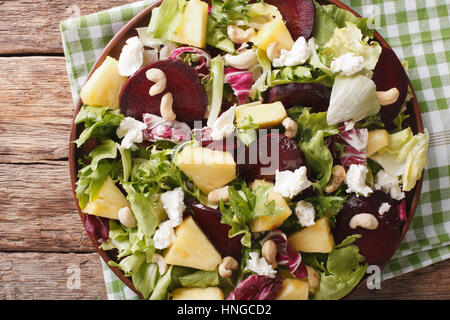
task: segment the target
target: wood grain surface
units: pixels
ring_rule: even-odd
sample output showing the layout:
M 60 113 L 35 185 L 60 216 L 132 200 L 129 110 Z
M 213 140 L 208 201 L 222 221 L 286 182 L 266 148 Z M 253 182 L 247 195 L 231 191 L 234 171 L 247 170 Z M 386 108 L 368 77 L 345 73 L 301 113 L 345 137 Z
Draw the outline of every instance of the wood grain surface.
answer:
M 99 256 L 96 254 L 78 217 L 70 185 L 67 158 L 69 134 L 73 108 L 59 31 L 59 21 L 78 13 L 84 15 L 133 1 L 115 0 L 106 1 L 94 0 L 71 1 L 59 0 L 0 0 L 0 254 L 0 299 L 107 299 Z M 381 290 L 363 290 L 353 298 L 357 299 L 450 299 L 450 261 L 445 261 L 383 282 Z M 79 267 L 81 279 L 79 288 L 70 284 L 71 272 Z

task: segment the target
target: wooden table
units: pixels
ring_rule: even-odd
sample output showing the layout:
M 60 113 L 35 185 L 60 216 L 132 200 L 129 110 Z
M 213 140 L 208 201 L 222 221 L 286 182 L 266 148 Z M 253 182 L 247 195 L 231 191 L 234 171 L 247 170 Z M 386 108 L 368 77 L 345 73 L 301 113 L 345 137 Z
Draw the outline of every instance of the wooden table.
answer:
M 59 30 L 59 21 L 66 19 L 79 10 L 82 15 L 131 2 L 122 0 L 79 0 L 75 1 L 57 0 L 0 0 L 0 299 L 107 299 L 99 257 L 96 253 L 80 221 L 74 202 L 70 185 L 67 159 L 70 124 L 74 109 L 71 98 Z M 450 260 L 383 282 L 381 290 L 364 290 L 354 297 L 360 299 L 450 299 Z M 70 278 L 76 268 L 81 268 L 81 285 L 79 289 L 70 287 Z

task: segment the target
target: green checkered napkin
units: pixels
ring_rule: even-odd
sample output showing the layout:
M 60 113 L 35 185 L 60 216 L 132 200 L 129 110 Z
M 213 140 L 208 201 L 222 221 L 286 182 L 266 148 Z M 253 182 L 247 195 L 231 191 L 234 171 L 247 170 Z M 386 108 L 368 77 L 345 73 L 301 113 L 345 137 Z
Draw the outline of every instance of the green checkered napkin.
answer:
M 422 114 L 424 125 L 430 132 L 430 142 L 428 155 L 429 163 L 425 170 L 422 193 L 412 225 L 399 249 L 382 273 L 383 280 L 415 270 L 446 259 L 450 257 L 450 120 L 450 75 L 449 71 L 450 57 L 450 25 L 449 10 L 450 4 L 448 0 L 404 0 L 400 1 L 372 0 L 345 0 L 342 1 L 364 16 L 374 17 L 376 28 L 393 48 L 401 60 L 407 60 L 409 67 L 408 73 L 417 96 Z M 128 21 L 153 1 L 147 0 L 123 6 L 95 14 L 75 18 L 64 21 L 60 24 L 68 72 L 74 103 L 77 101 L 79 91 L 95 61 L 114 34 Z M 102 260 L 108 299 L 139 299 L 136 295 L 122 283 Z

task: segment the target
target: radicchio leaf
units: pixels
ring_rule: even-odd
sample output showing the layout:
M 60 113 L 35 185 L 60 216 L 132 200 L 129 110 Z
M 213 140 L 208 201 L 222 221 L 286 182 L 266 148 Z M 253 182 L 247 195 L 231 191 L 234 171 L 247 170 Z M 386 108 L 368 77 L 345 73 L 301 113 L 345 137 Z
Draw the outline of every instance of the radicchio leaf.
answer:
M 147 123 L 147 129 L 143 130 L 143 135 L 146 140 L 153 142 L 159 140 L 168 140 L 176 143 L 189 140 L 191 139 L 191 130 L 189 126 L 185 123 L 177 121 L 170 122 L 163 119 L 163 118 L 153 114 L 147 113 L 143 115 L 143 120 L 146 125 Z
M 279 277 L 271 278 L 273 277 L 263 276 L 255 274 L 248 277 L 244 280 L 239 283 L 234 291 L 228 296 L 227 300 L 273 300 L 282 288 L 282 283 Z
M 362 151 L 359 151 L 352 147 L 348 145 L 344 146 L 344 151 L 341 157 L 340 161 L 341 165 L 348 168 L 352 164 L 365 164 L 366 162 L 367 156 L 367 152 L 366 150 Z
M 279 230 L 275 230 L 270 232 L 261 242 L 262 245 L 266 240 L 271 240 L 275 242 L 277 246 L 277 254 L 276 259 L 278 265 L 283 265 L 288 266 L 290 271 L 295 277 L 300 279 L 308 277 L 308 273 L 305 265 L 303 264 L 302 259 L 300 252 L 296 251 L 291 247 L 289 246 L 286 234 Z
M 109 218 L 100 217 L 93 215 L 87 214 L 83 214 L 82 219 L 85 226 L 87 232 L 91 235 L 100 243 L 108 240 L 109 236 Z
M 345 144 L 344 151 L 341 157 L 340 162 L 342 166 L 346 167 L 350 167 L 351 164 L 365 164 L 367 157 L 368 128 L 364 128 L 356 129 L 352 127 L 339 127 L 339 136 Z
M 399 219 L 403 221 L 406 221 L 407 219 L 406 207 L 406 203 L 405 199 L 403 199 L 398 206 L 399 215 Z
M 250 94 L 253 84 L 253 72 L 246 70 L 242 70 L 234 68 L 225 68 L 225 80 L 232 88 L 234 93 L 238 99 L 238 103 L 241 104 L 245 103 Z
M 200 78 L 202 78 L 208 74 L 209 74 L 210 62 L 211 58 L 209 54 L 205 51 L 194 47 L 184 46 L 186 47 L 179 47 L 172 51 L 168 58 L 169 59 L 179 59 L 183 60 L 179 57 L 183 54 L 188 53 L 192 53 L 196 54 L 200 56 L 200 63 L 195 68 Z

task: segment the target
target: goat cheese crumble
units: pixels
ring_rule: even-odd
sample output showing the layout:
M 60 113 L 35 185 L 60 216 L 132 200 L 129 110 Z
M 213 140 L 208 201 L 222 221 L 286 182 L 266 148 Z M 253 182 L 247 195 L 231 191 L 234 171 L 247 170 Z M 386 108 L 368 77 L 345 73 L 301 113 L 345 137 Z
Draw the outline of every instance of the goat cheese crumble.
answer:
M 401 191 L 401 187 L 400 187 L 398 178 L 389 174 L 389 173 L 384 170 L 380 170 L 377 174 L 375 178 L 375 182 L 374 186 L 376 190 L 381 190 L 386 193 L 389 193 L 392 198 L 396 200 L 401 200 L 405 198 L 405 193 Z
M 170 220 L 168 220 L 161 223 L 153 236 L 154 246 L 157 249 L 164 249 L 170 246 L 175 239 L 175 235 L 174 228 Z
M 297 204 L 295 208 L 295 212 L 300 223 L 302 227 L 308 227 L 314 225 L 315 223 L 314 218 L 315 220 L 315 211 L 313 206 L 312 203 L 301 200 Z
M 118 65 L 119 70 L 119 74 L 123 76 L 130 76 L 134 74 L 142 65 L 144 60 L 144 46 L 137 36 L 128 39 L 125 44 L 120 55 Z
M 275 182 L 274 191 L 280 193 L 284 197 L 291 198 L 295 196 L 304 190 L 311 186 L 311 182 L 307 178 L 307 169 L 304 165 L 294 171 L 288 171 L 290 170 L 282 171 L 276 170 Z
M 183 220 L 183 213 L 186 208 L 184 201 L 184 193 L 181 187 L 178 187 L 171 191 L 166 192 L 161 194 L 161 200 L 164 208 L 169 218 L 171 224 L 173 228 L 181 224 Z
M 299 37 L 295 42 L 290 50 L 282 49 L 281 52 L 280 57 L 273 60 L 273 67 L 282 67 L 287 66 L 285 67 L 300 65 L 304 64 L 308 60 L 312 53 L 304 37 Z
M 217 118 L 212 127 L 211 138 L 214 140 L 220 140 L 232 134 L 235 130 L 234 122 L 235 116 L 236 107 L 232 106 L 234 107 L 231 107 L 221 115 L 221 116 Z
M 264 257 L 259 258 L 259 253 L 257 252 L 250 252 L 249 254 L 249 258 L 246 265 L 245 270 L 251 271 L 259 275 L 267 276 L 273 278 L 274 278 L 277 272 L 272 266 L 268 264 Z
M 354 192 L 358 194 L 364 195 L 365 198 L 374 191 L 370 187 L 366 185 L 366 179 L 368 171 L 367 167 L 365 165 L 357 164 L 351 164 L 348 171 L 346 175 L 345 182 L 348 187 L 346 190 L 347 193 L 351 193 Z
M 146 124 L 135 119 L 131 117 L 125 117 L 121 122 L 119 126 L 116 131 L 117 137 L 122 139 L 121 146 L 126 149 L 130 149 L 134 150 L 138 147 L 134 144 L 143 142 L 143 131 L 147 128 Z
M 340 73 L 346 76 L 351 76 L 357 73 L 363 69 L 365 65 L 364 58 L 360 56 L 356 56 L 353 52 L 350 52 L 342 55 L 332 61 L 330 66 L 331 70 L 335 73 Z
M 389 203 L 385 202 L 384 203 L 383 202 L 379 208 L 378 212 L 380 215 L 384 215 L 386 213 L 391 209 L 391 205 Z

